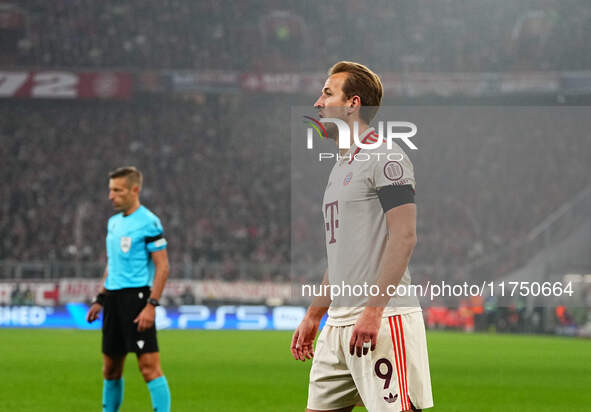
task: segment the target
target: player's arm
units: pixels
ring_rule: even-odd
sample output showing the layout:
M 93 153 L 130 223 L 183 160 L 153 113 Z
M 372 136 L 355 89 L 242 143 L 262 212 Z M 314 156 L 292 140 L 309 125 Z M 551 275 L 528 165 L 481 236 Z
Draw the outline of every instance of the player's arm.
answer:
M 315 296 L 305 315 L 303 320 L 293 334 L 290 349 L 293 356 L 296 360 L 304 361 L 313 357 L 313 343 L 315 338 L 322 318 L 329 308 L 331 301 L 330 295 L 320 294 L 319 296 Z M 324 292 L 328 290 L 328 272 L 326 269 L 320 289 Z
M 389 236 L 382 259 L 380 272 L 377 283 L 381 293 L 376 296 L 372 296 L 369 300 L 366 310 L 372 310 L 377 312 L 381 315 L 391 296 L 388 296 L 387 290 L 390 285 L 397 286 L 402 278 L 407 268 L 416 243 L 416 206 L 414 203 L 400 206 L 390 210 L 386 214 Z
M 160 298 L 169 274 L 169 263 L 166 249 L 161 249 L 151 253 L 151 255 L 155 268 L 154 280 L 149 300 L 145 307 L 136 318 L 134 322 L 138 324 L 138 331 L 143 331 L 152 327 L 155 320 L 155 306 L 150 301 L 154 298 L 157 302 Z
M 328 290 L 329 281 L 328 280 L 328 272 L 329 271 L 325 270 L 322 281 L 321 285 L 321 289 L 322 293 L 315 297 L 307 310 L 305 317 L 318 322 L 319 323 L 322 318 L 327 311 L 331 303 L 331 299 L 330 294 L 325 294 Z
M 350 343 L 350 353 L 360 355 L 368 353 L 368 348 L 363 348 L 363 342 L 371 342 L 371 351 L 375 349 L 377 342 L 377 337 L 384 309 L 391 297 L 388 293 L 388 286 L 397 286 L 404 275 L 416 243 L 416 205 L 414 201 L 414 189 L 411 184 L 403 186 L 388 186 L 380 188 L 378 195 L 384 211 L 389 235 L 382 258 L 377 283 L 379 290 L 377 295 L 369 297 L 368 303 L 357 322 Z
M 105 266 L 102 281 L 102 285 L 99 294 L 95 297 L 91 306 L 87 314 L 87 322 L 91 323 L 97 319 L 99 314 L 102 309 L 106 292 L 105 284 L 108 273 L 108 266 Z
M 356 325 L 349 346 L 349 353 L 357 352 L 360 357 L 363 349 L 363 354 L 367 354 L 368 349 L 363 347 L 363 343 L 371 340 L 371 350 L 376 349 L 377 337 L 385 307 L 391 298 L 387 292 L 390 285 L 397 286 L 404 275 L 416 243 L 416 223 L 417 209 L 415 203 L 408 203 L 389 210 L 386 214 L 389 236 L 382 258 L 377 284 L 380 292 L 375 296 L 371 296 Z

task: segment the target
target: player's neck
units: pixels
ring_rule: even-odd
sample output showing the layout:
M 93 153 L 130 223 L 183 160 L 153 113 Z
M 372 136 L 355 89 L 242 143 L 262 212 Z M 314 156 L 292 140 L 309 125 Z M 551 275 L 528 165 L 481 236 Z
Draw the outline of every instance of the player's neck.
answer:
M 123 216 L 128 216 L 132 214 L 139 209 L 140 205 L 139 199 L 137 202 L 135 202 L 131 208 L 125 211 L 123 211 Z
M 339 152 L 341 156 L 345 155 L 355 143 L 354 139 L 354 135 L 355 131 L 353 125 L 349 125 L 350 135 L 349 148 L 347 149 L 339 149 Z M 358 126 L 358 136 L 360 137 L 364 135 L 369 127 L 369 125 L 365 123 L 359 121 Z M 338 144 L 338 138 L 337 140 L 337 146 Z M 362 139 L 357 139 L 360 140 Z

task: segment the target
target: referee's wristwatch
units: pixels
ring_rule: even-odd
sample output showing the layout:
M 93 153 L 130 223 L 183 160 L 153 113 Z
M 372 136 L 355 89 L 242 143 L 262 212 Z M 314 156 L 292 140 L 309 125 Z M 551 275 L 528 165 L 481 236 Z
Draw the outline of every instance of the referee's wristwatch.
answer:
M 92 303 L 92 304 L 97 303 L 102 306 L 104 306 L 104 303 L 106 298 L 106 294 L 104 293 L 99 293 L 93 298 Z
M 147 301 L 148 304 L 150 304 L 155 307 L 160 306 L 160 304 L 158 300 L 154 298 L 148 298 Z

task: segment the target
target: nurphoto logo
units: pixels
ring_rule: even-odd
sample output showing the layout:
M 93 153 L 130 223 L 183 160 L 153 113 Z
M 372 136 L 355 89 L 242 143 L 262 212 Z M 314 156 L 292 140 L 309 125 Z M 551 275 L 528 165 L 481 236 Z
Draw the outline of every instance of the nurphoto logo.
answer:
M 394 139 L 399 139 L 411 150 L 418 150 L 417 146 L 413 143 L 410 139 L 416 135 L 418 128 L 414 123 L 402 121 L 381 121 L 377 122 L 377 137 L 375 131 L 372 139 L 361 139 L 359 135 L 359 125 L 356 120 L 353 124 L 353 141 L 358 150 L 364 149 L 369 150 L 379 149 L 385 141 L 388 150 L 392 150 Z M 344 120 L 337 118 L 321 118 L 318 120 L 309 116 L 304 116 L 307 121 L 308 126 L 307 131 L 307 150 L 313 150 L 313 135 L 315 130 L 321 138 L 329 138 L 327 131 L 323 124 L 332 123 L 337 127 L 338 133 L 338 149 L 350 150 L 351 146 L 351 131 L 349 126 Z M 353 154 L 349 153 L 342 155 L 338 153 L 319 153 L 318 161 L 335 158 L 338 160 L 345 158 L 349 159 L 354 158 L 359 161 L 367 161 L 373 158 L 379 161 L 381 156 L 385 157 L 390 161 L 402 161 L 403 157 L 403 153 L 381 152 L 358 153 L 358 151 Z
M 363 143 L 359 137 L 359 126 L 356 120 L 353 126 L 353 137 L 355 145 L 362 149 L 375 149 L 379 147 L 386 141 L 388 149 L 391 151 L 393 139 L 401 139 L 410 150 L 417 150 L 418 148 L 410 139 L 416 135 L 418 128 L 414 123 L 402 121 L 378 121 L 378 134 L 379 138 L 375 142 L 369 143 Z M 349 149 L 351 145 L 350 140 L 351 132 L 349 126 L 344 120 L 336 118 L 321 118 L 317 120 L 309 116 L 303 116 L 307 119 L 311 121 L 307 123 L 312 127 L 307 127 L 307 149 L 313 149 L 313 130 L 316 130 L 319 135 L 324 138 L 328 137 L 323 124 L 332 123 L 336 125 L 338 130 L 338 145 L 339 149 Z M 406 132 L 394 131 L 400 129 L 408 129 Z

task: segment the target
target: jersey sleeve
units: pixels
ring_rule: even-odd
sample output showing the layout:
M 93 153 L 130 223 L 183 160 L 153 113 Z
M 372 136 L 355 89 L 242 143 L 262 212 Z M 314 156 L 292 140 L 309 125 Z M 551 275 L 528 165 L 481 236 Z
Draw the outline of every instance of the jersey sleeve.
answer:
M 412 163 L 404 151 L 399 147 L 389 152 L 384 156 L 374 162 L 373 168 L 372 181 L 383 209 L 384 213 L 393 208 L 408 203 L 415 203 L 415 186 L 414 169 Z
M 166 249 L 167 245 L 167 241 L 164 235 L 164 231 L 161 223 L 159 219 L 155 218 L 152 222 L 147 225 L 145 231 L 145 242 L 147 250 L 151 253 L 161 250 Z

